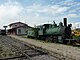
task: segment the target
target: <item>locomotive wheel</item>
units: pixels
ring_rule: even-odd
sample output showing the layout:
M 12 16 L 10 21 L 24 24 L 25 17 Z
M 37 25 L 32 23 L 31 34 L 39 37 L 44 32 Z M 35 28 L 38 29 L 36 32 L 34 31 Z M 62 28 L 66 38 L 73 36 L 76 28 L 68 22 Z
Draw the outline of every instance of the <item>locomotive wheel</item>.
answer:
M 76 41 L 68 41 L 66 44 L 70 45 L 74 45 Z
M 39 39 L 41 39 L 41 36 L 39 36 Z
M 70 41 L 66 40 L 63 40 L 63 44 L 65 44 L 70 45 Z
M 53 37 L 53 42 L 55 43 L 59 42 L 58 41 L 57 37 Z
M 54 39 L 54 43 L 57 43 L 56 39 Z
M 30 36 L 26 36 L 29 38 L 30 38 Z
M 53 41 L 52 37 L 49 37 L 49 42 L 52 42 Z
M 45 41 L 48 42 L 48 37 L 46 37 Z
M 46 42 L 52 42 L 54 40 L 52 38 L 47 36 L 46 38 Z

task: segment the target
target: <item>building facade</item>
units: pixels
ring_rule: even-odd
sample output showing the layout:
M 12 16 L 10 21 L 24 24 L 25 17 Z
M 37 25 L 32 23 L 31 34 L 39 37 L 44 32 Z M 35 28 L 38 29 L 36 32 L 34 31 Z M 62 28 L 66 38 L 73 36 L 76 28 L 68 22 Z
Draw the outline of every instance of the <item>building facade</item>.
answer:
M 16 23 L 9 24 L 10 29 L 8 29 L 8 34 L 19 35 L 26 35 L 27 34 L 27 30 L 31 28 L 33 28 L 24 23 L 20 22 L 16 22 Z

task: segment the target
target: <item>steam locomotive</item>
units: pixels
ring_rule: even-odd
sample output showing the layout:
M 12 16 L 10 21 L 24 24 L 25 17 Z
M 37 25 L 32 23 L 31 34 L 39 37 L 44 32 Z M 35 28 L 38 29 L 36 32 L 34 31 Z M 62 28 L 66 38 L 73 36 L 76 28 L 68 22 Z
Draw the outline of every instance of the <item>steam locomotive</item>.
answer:
M 35 27 L 37 28 L 30 29 L 27 31 L 27 35 L 28 37 L 37 38 L 43 40 L 54 42 L 68 43 L 68 40 L 65 39 L 71 39 L 71 28 L 72 24 L 68 24 L 68 27 L 67 24 L 67 18 L 62 19 L 65 20 L 63 22 L 65 23 L 60 22 L 58 26 L 53 20 L 53 24 L 46 24 L 40 25 Z

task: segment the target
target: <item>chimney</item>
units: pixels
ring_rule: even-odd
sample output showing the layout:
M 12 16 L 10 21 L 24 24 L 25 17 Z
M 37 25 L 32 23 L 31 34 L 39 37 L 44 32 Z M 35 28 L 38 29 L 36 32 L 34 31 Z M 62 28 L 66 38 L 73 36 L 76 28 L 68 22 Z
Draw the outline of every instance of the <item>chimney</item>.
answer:
M 64 20 L 64 26 L 67 26 L 67 18 L 62 19 Z

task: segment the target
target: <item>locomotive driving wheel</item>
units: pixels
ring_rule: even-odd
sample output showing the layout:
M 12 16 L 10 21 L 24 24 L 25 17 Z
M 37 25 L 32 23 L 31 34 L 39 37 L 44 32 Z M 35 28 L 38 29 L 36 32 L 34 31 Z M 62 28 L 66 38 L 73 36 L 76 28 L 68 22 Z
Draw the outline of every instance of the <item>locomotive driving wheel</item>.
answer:
M 52 37 L 48 36 L 46 38 L 46 42 L 53 42 L 53 41 Z
M 53 42 L 56 43 L 58 42 L 58 37 L 54 36 L 51 38 L 53 38 Z

